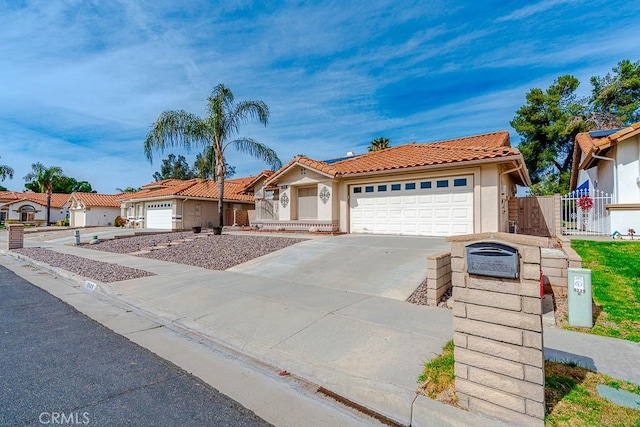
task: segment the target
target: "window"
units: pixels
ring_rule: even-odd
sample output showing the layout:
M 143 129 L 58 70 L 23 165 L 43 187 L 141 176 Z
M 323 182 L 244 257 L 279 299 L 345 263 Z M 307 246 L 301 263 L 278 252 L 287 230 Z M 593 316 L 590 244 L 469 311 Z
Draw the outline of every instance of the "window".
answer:
M 420 188 L 423 189 L 428 189 L 432 188 L 432 183 L 429 181 L 425 181 L 427 182 L 421 182 L 420 184 Z
M 374 192 L 374 186 L 366 186 L 365 188 L 365 192 L 368 193 Z
M 377 191 L 380 192 L 386 192 L 387 190 L 387 185 L 378 185 L 378 187 Z
M 391 186 L 391 190 L 393 191 L 397 191 L 401 190 L 401 184 L 392 184 Z
M 406 183 L 405 186 L 405 190 L 415 190 L 416 188 L 416 184 L 414 183 Z
M 466 186 L 467 184 L 467 179 L 465 178 L 460 178 L 458 179 L 454 179 L 454 186 L 457 187 L 462 186 Z
M 449 186 L 449 181 L 447 180 L 438 180 L 437 183 L 437 188 L 445 188 Z
M 354 187 L 353 189 L 353 193 L 362 193 L 362 187 Z

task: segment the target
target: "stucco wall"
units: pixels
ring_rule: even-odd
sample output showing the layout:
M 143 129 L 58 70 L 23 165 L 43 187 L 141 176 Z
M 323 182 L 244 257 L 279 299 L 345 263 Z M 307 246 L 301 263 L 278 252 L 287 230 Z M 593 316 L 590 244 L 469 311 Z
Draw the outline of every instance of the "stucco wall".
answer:
M 85 226 L 102 226 L 113 225 L 115 219 L 120 213 L 120 208 L 98 207 L 93 207 L 85 211 Z
M 214 226 L 220 225 L 217 210 L 217 202 L 213 201 L 199 200 L 187 200 L 185 201 L 178 201 L 174 205 L 176 210 L 174 213 L 174 217 L 183 219 L 180 221 L 174 221 L 174 229 L 184 229 L 188 230 L 195 226 L 208 227 L 209 225 Z
M 637 183 L 637 180 L 640 175 L 640 135 L 623 141 L 618 144 L 616 156 L 618 172 L 618 199 L 617 203 L 640 203 L 640 187 Z

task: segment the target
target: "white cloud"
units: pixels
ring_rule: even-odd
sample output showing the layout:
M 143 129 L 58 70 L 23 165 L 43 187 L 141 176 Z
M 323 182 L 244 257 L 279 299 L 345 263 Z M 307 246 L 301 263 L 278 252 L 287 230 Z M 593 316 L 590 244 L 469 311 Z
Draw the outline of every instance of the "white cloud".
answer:
M 510 14 L 497 18 L 495 22 L 501 22 L 524 19 L 551 9 L 559 5 L 569 3 L 574 3 L 576 0 L 544 0 L 535 4 L 525 6 L 510 13 Z

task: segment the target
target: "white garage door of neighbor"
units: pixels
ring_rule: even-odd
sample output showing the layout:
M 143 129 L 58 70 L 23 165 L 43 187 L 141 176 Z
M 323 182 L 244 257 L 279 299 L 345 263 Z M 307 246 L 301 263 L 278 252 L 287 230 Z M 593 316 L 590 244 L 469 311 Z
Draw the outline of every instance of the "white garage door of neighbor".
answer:
M 408 181 L 392 181 L 384 183 L 350 185 L 350 229 L 352 233 L 392 234 L 434 236 L 447 236 L 473 233 L 473 175 L 460 176 Z
M 146 224 L 146 228 L 155 229 L 172 229 L 172 210 L 171 203 L 153 203 L 147 205 Z
M 77 211 L 72 211 L 71 215 L 73 216 L 73 226 L 76 227 L 83 227 L 86 225 L 85 222 L 85 212 L 80 210 L 75 210 Z

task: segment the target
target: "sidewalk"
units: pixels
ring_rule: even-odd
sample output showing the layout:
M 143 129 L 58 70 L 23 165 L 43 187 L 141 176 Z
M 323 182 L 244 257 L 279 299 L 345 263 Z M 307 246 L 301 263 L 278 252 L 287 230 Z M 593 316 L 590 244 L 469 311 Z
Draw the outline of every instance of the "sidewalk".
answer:
M 353 292 L 300 284 L 272 278 L 264 278 L 226 271 L 216 271 L 150 259 L 42 242 L 32 242 L 27 239 L 24 246 L 40 246 L 60 252 L 154 272 L 155 276 L 98 285 L 98 295 L 84 289 L 84 279 L 63 271 L 55 272 L 75 282 L 74 293 L 55 295 L 73 304 L 73 298 L 85 298 L 86 294 L 108 296 L 170 329 L 205 342 L 210 342 L 296 376 L 403 425 L 496 425 L 492 421 L 416 395 L 417 379 L 424 362 L 440 353 L 441 348 L 452 336 L 452 316 L 449 310 L 413 305 L 400 301 Z M 546 327 L 544 339 L 547 358 L 575 360 L 604 373 L 640 384 L 640 346 L 634 343 Z M 136 325 L 118 325 L 127 329 Z M 118 322 L 132 322 L 120 318 Z

